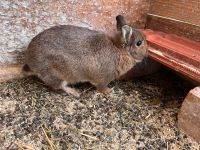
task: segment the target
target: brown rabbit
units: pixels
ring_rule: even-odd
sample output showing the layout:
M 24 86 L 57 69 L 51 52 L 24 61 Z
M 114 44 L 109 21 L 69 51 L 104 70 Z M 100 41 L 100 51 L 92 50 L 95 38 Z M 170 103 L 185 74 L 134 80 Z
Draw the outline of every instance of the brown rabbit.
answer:
M 89 82 L 95 86 L 100 91 L 104 93 L 110 93 L 112 90 L 106 86 L 113 80 L 118 78 L 129 70 L 138 62 L 142 61 L 147 52 L 147 44 L 144 35 L 139 31 L 127 25 L 124 20 L 123 16 L 120 15 L 116 17 L 118 32 L 113 36 L 108 36 L 103 33 L 85 28 L 69 25 L 61 25 L 50 28 L 42 32 L 32 39 L 28 47 L 26 54 L 26 64 L 24 68 L 28 67 L 31 71 L 48 85 L 54 89 L 63 89 L 68 94 L 78 97 L 81 95 L 75 89 L 68 86 L 69 84 L 73 84 L 79 82 Z

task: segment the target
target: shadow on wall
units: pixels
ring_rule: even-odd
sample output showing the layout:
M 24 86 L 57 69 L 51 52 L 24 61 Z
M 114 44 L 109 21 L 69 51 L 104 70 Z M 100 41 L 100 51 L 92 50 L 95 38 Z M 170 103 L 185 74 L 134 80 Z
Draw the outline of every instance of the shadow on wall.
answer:
M 133 68 L 120 78 L 122 80 L 133 80 L 131 79 L 136 78 L 142 76 L 148 75 L 156 72 L 160 69 L 162 65 L 159 63 L 155 61 L 150 58 L 146 58 L 141 62 L 139 63 L 135 66 Z

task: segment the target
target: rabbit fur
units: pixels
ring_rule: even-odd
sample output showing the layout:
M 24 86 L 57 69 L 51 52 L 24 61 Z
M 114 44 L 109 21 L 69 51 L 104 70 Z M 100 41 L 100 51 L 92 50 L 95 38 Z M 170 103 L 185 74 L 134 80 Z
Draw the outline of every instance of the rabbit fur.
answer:
M 106 86 L 115 79 L 117 79 L 131 69 L 138 62 L 142 61 L 147 54 L 147 45 L 145 37 L 142 32 L 127 25 L 123 16 L 119 15 L 116 17 L 117 29 L 116 33 L 109 35 L 104 34 L 104 33 L 82 27 L 70 25 L 63 25 L 55 26 L 45 30 L 34 37 L 28 46 L 25 56 L 26 56 L 26 61 L 24 68 L 28 67 L 31 72 L 42 80 L 46 84 L 54 89 L 59 89 L 63 90 L 68 94 L 79 98 L 80 93 L 68 85 L 80 82 L 89 82 L 97 88 L 101 92 L 107 94 L 113 90 Z

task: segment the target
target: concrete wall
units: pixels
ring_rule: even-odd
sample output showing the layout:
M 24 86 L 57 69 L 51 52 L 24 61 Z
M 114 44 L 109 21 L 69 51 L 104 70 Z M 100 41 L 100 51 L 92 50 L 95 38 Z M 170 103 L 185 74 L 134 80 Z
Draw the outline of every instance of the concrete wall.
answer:
M 62 24 L 72 24 L 87 27 L 93 29 L 100 30 L 106 32 L 112 32 L 115 28 L 115 16 L 119 14 L 124 14 L 129 23 L 134 24 L 140 27 L 144 27 L 145 19 L 145 15 L 149 8 L 149 0 L 0 0 L 0 61 L 0 65 L 19 64 L 22 59 L 23 53 L 31 39 L 37 34 L 43 30 L 55 25 Z

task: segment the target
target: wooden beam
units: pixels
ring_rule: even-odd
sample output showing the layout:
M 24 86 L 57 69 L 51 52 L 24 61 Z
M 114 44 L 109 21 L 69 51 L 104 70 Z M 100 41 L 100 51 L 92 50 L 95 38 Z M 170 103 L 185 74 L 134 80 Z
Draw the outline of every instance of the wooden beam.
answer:
M 22 72 L 22 65 L 8 65 L 6 66 L 0 66 L 0 82 L 3 82 L 8 81 L 14 79 L 16 79 L 24 77 L 23 73 Z
M 177 19 L 182 21 L 187 22 L 190 24 L 193 24 L 200 25 L 200 1 L 198 0 L 152 0 L 151 2 L 150 9 L 150 13 L 153 14 L 166 17 Z
M 146 35 L 149 47 L 149 56 L 153 59 L 176 71 L 190 78 L 194 81 L 200 83 L 200 67 L 199 69 L 200 63 L 200 43 L 192 41 L 182 37 L 180 37 L 176 35 L 172 35 L 161 32 L 157 32 L 150 30 L 145 30 L 144 33 Z
M 200 42 L 200 26 L 192 25 L 181 21 L 173 20 L 169 18 L 165 18 L 157 16 L 151 15 L 147 15 L 147 22 L 146 27 L 147 29 L 151 29 L 157 31 L 162 31 L 166 33 L 180 35 L 178 36 L 183 36 L 189 39 L 194 40 L 198 42 Z

